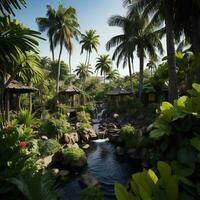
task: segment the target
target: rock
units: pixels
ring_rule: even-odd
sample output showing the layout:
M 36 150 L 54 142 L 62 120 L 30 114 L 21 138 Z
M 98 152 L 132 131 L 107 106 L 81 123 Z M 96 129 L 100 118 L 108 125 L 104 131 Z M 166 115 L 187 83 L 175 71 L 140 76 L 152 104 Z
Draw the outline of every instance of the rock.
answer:
M 55 155 L 51 155 L 46 157 L 45 157 L 38 160 L 37 161 L 36 163 L 40 164 L 42 167 L 47 167 L 52 163 L 53 157 Z
M 79 145 L 76 143 L 72 144 L 67 144 L 66 147 L 70 148 L 74 147 L 75 148 L 79 148 Z
M 90 174 L 88 173 L 81 175 L 80 180 L 79 179 L 80 184 L 86 187 L 92 187 L 100 185 L 99 184 L 98 180 Z
M 117 129 L 117 126 L 113 123 L 109 123 L 108 126 L 109 129 Z
M 70 173 L 68 170 L 60 170 L 59 175 L 59 176 L 64 177 L 68 176 Z
M 52 174 L 55 178 L 56 177 L 59 175 L 59 169 L 55 168 L 53 168 L 52 170 Z
M 116 149 L 116 154 L 121 156 L 124 155 L 125 151 L 123 150 L 125 149 L 119 146 L 117 146 Z
M 48 137 L 44 135 L 40 137 L 42 138 L 40 139 L 44 140 L 48 140 Z
M 85 144 L 82 148 L 86 150 L 91 146 L 89 144 Z
M 103 139 L 106 138 L 107 134 L 106 131 L 99 131 L 98 136 L 99 139 Z
M 119 134 L 120 133 L 120 129 L 116 128 L 109 128 L 108 130 L 108 134 Z
M 115 113 L 113 114 L 113 118 L 115 118 L 115 119 L 119 117 L 119 114 Z
M 79 136 L 77 132 L 72 132 L 74 133 L 71 133 L 67 134 L 69 133 L 64 134 L 63 139 L 65 143 L 69 144 L 73 144 L 77 142 L 79 142 Z
M 127 154 L 133 154 L 137 153 L 137 150 L 135 149 L 128 149 L 127 152 Z
M 86 128 L 83 130 L 79 132 L 81 133 L 79 133 L 81 138 L 82 138 L 83 141 L 87 142 L 91 140 L 92 139 L 96 139 L 97 137 L 97 136 L 94 129 L 92 128 Z

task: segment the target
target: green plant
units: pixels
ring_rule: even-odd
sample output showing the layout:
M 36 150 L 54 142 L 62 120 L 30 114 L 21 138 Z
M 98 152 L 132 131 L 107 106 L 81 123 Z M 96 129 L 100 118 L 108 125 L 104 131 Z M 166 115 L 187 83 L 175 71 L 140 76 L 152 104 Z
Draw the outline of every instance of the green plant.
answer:
M 89 187 L 84 189 L 80 192 L 80 196 L 81 200 L 95 200 L 93 199 L 98 200 L 103 200 L 103 194 L 99 187 Z
M 38 172 L 33 174 L 34 173 L 29 172 L 22 175 L 19 175 L 15 177 L 8 179 L 9 182 L 17 186 L 17 187 L 28 200 L 42 200 L 46 199 L 50 200 L 54 200 L 58 199 L 57 195 L 53 189 L 54 183 L 51 176 L 47 173 Z
M 62 136 L 62 135 L 70 131 L 71 129 L 70 125 L 67 120 L 66 116 L 60 114 L 54 117 L 50 117 L 50 118 L 43 121 L 40 127 L 40 132 L 42 135 L 46 135 L 51 138 L 56 138 L 58 141 Z
M 90 114 L 84 111 L 80 111 L 82 112 L 78 112 L 77 115 L 77 121 L 80 122 L 85 123 L 89 123 L 91 119 Z
M 54 154 L 55 153 L 61 148 L 61 145 L 57 142 L 58 141 L 54 139 L 51 139 L 47 140 L 39 140 L 38 142 L 40 155 L 43 157 Z
M 64 161 L 66 159 L 71 162 L 78 161 L 81 157 L 85 156 L 85 152 L 80 148 L 72 147 L 70 148 L 68 148 L 64 149 L 63 153 L 63 157 Z
M 176 176 L 172 175 L 172 171 L 170 166 L 166 163 L 161 161 L 159 161 L 157 166 L 159 173 L 160 177 L 159 179 L 153 170 L 149 169 L 148 171 L 144 169 L 143 172 L 140 172 L 132 175 L 131 184 L 131 190 L 129 193 L 123 185 L 119 184 L 120 183 L 115 184 L 115 192 L 117 199 L 118 200 L 128 200 L 126 199 L 135 200 L 167 200 L 177 200 L 178 198 L 178 182 Z
M 135 128 L 130 124 L 127 124 L 121 127 L 123 128 L 120 129 L 120 133 L 121 133 L 125 143 L 125 146 L 128 148 L 136 148 L 137 144 L 137 136 Z
M 35 121 L 34 116 L 30 111 L 23 109 L 18 113 L 17 119 L 19 123 L 19 124 L 23 124 L 28 127 L 30 127 Z

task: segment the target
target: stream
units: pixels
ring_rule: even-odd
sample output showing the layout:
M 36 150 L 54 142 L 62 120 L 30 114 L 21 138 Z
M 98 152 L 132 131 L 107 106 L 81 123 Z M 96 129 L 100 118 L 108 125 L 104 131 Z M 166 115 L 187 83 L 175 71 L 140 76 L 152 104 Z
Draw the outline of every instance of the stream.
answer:
M 105 200 L 115 200 L 114 191 L 114 183 L 118 182 L 126 185 L 132 174 L 140 170 L 140 165 L 136 161 L 132 160 L 125 156 L 117 156 L 115 152 L 115 146 L 107 139 L 99 139 L 91 142 L 89 150 L 87 152 L 87 166 L 80 173 L 89 173 L 93 176 L 96 177 L 100 184 Z M 80 200 L 80 193 L 81 189 L 79 182 L 80 174 L 71 176 L 69 180 L 67 180 L 66 184 L 63 184 L 59 192 L 61 200 Z M 98 123 L 94 124 L 94 128 L 98 131 Z

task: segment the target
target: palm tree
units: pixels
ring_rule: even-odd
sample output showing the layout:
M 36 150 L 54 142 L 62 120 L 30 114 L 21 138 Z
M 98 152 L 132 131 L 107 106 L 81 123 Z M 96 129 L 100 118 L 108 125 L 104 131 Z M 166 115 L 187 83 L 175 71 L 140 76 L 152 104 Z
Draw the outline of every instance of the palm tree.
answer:
M 56 13 L 55 9 L 54 9 L 49 5 L 47 5 L 47 11 L 46 16 L 48 17 L 44 18 L 46 17 L 38 17 L 37 16 L 36 21 L 38 25 L 39 30 L 42 32 L 43 32 L 47 31 L 47 35 L 49 39 L 50 47 L 50 49 L 52 53 L 52 58 L 53 62 L 55 60 L 54 49 L 53 40 L 53 36 L 56 30 L 55 25 L 57 21 L 56 17 Z
M 71 56 L 73 47 L 72 43 L 72 39 L 74 36 L 77 40 L 80 33 L 78 29 L 79 27 L 78 21 L 76 15 L 76 11 L 74 8 L 70 7 L 66 8 L 61 4 L 60 4 L 56 13 L 56 18 L 57 20 L 55 25 L 56 31 L 54 35 L 54 46 L 60 45 L 60 48 L 58 60 L 58 73 L 57 78 L 56 89 L 57 95 L 59 92 L 59 88 L 60 70 L 60 66 L 61 56 L 63 48 L 64 45 L 67 50 L 68 50 L 69 56 L 69 61 L 70 75 L 71 73 Z
M 110 57 L 108 56 L 110 55 L 100 55 L 97 59 L 97 61 L 95 67 L 96 68 L 95 71 L 100 71 L 101 76 L 103 73 L 104 75 L 104 85 L 105 83 L 106 75 L 110 70 L 112 67 L 112 61 Z
M 22 5 L 24 8 L 26 4 L 26 0 L 3 0 L 5 1 L 0 1 L 0 12 L 5 16 L 9 15 L 10 14 L 15 15 L 13 9 L 13 8 L 17 9 L 21 9 Z
M 118 60 L 121 55 L 125 55 L 124 56 L 126 59 L 127 55 L 130 55 L 128 60 L 129 70 L 131 73 L 131 68 L 130 61 L 132 57 L 133 59 L 133 51 L 136 50 L 140 61 L 140 70 L 139 91 L 139 98 L 140 100 L 142 96 L 143 82 L 144 58 L 147 52 L 151 57 L 155 58 L 157 57 L 156 53 L 156 49 L 158 49 L 162 54 L 163 48 L 162 50 L 162 45 L 160 41 L 158 36 L 157 31 L 154 31 L 154 27 L 152 23 L 150 22 L 149 21 L 147 17 L 145 19 L 142 15 L 137 12 L 136 12 L 126 17 L 118 16 L 113 17 L 111 22 L 109 23 L 112 25 L 121 26 L 123 27 L 124 35 L 121 35 L 120 38 L 117 42 L 116 38 L 118 37 L 119 38 L 119 36 L 112 38 L 108 43 L 109 46 L 117 46 L 117 47 L 114 53 L 118 54 Z M 127 46 L 126 47 L 125 52 L 123 45 Z M 117 52 L 119 51 L 120 53 Z
M 86 52 L 86 59 L 85 64 L 90 64 L 90 56 L 93 49 L 97 52 L 97 47 L 100 43 L 99 42 L 99 35 L 96 34 L 96 30 L 92 29 L 87 31 L 86 32 L 86 33 L 81 35 L 82 39 L 80 42 L 81 45 L 82 43 L 81 51 L 81 55 L 85 49 Z
M 117 80 L 115 79 L 119 78 L 119 74 L 118 70 L 114 69 L 111 68 L 109 72 L 108 71 L 106 79 L 111 80 Z
M 118 15 L 114 16 L 113 16 L 109 19 L 108 24 L 111 26 L 116 26 L 121 28 L 123 32 L 122 34 L 114 36 L 107 42 L 106 47 L 107 50 L 110 50 L 111 48 L 116 46 L 116 48 L 113 54 L 112 58 L 114 61 L 117 57 L 117 66 L 118 68 L 120 63 L 123 59 L 123 68 L 125 68 L 128 63 L 130 80 L 131 84 L 131 89 L 132 93 L 134 93 L 132 77 L 133 61 L 133 52 L 135 49 L 135 47 L 131 40 L 129 39 L 133 34 L 133 25 L 132 21 L 128 18 Z M 131 64 L 132 62 L 132 66 Z
M 176 66 L 174 38 L 174 0 L 137 0 L 139 1 L 131 0 L 124 0 L 124 3 L 129 5 L 130 10 L 133 14 L 136 10 L 145 10 L 145 14 L 149 14 L 149 13 L 153 14 L 153 19 L 152 19 L 156 24 L 160 26 L 164 20 L 165 23 L 166 36 L 167 52 L 168 70 L 169 80 L 169 84 L 168 101 L 172 101 L 178 97 L 177 77 L 176 72 Z
M 78 68 L 74 70 L 74 71 L 79 78 L 80 80 L 85 81 L 88 76 L 89 78 L 89 75 L 93 73 L 90 69 L 91 69 L 87 64 L 81 63 L 76 67 Z
M 151 77 L 152 77 L 154 72 L 156 68 L 156 66 L 155 59 L 151 58 L 150 59 L 146 66 L 150 71 Z

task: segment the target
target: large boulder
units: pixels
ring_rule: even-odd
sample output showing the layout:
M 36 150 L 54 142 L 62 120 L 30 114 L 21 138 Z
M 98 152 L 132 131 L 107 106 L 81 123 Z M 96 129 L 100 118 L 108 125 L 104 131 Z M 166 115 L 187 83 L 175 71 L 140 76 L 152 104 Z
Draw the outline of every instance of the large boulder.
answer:
M 79 131 L 80 137 L 81 137 L 83 141 L 88 142 L 88 141 L 96 139 L 97 137 L 95 130 L 92 128 L 84 128 L 84 129 Z
M 70 148 L 63 149 L 62 153 L 62 157 L 61 164 L 65 166 L 76 167 L 82 167 L 87 164 L 87 161 L 85 153 L 81 148 L 74 147 L 70 147 Z
M 73 133 L 68 133 L 64 134 L 63 139 L 66 144 L 73 144 L 79 142 L 79 136 L 77 132 L 71 132 Z
M 80 184 L 85 187 L 92 187 L 100 185 L 99 184 L 98 180 L 93 176 L 91 174 L 87 173 L 82 175 L 81 176 L 79 180 Z

